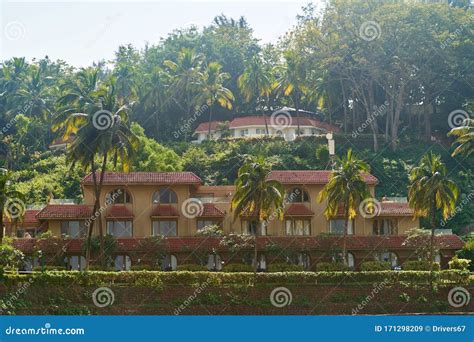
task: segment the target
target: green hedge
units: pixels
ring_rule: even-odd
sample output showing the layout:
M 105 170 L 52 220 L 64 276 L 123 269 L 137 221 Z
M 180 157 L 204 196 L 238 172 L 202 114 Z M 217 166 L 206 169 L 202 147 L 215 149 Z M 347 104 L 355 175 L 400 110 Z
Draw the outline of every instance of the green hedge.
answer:
M 211 286 L 249 284 L 255 282 L 262 285 L 309 284 L 364 283 L 384 282 L 391 284 L 403 282 L 418 284 L 429 284 L 430 272 L 426 271 L 389 271 L 367 272 L 289 272 L 267 273 L 257 273 L 256 278 L 252 272 L 201 272 L 181 271 L 175 272 L 141 271 L 106 272 L 94 271 L 90 272 L 68 271 L 49 271 L 47 272 L 38 272 L 31 275 L 23 275 L 11 273 L 3 275 L 2 281 L 14 285 L 18 282 L 23 282 L 31 277 L 35 279 L 35 284 L 52 285 L 60 285 L 75 283 L 86 286 L 105 286 L 113 284 L 122 284 L 130 286 L 156 286 L 182 284 L 201 284 L 206 282 Z M 469 283 L 469 272 L 457 270 L 444 270 L 434 273 L 434 279 L 435 283 L 463 285 Z
M 369 262 L 365 262 L 361 263 L 360 267 L 361 271 L 380 271 L 389 270 L 391 269 L 391 265 L 389 262 L 373 261 L 367 261 Z
M 321 271 L 326 272 L 345 271 L 349 271 L 349 267 L 348 266 L 341 263 L 323 262 L 316 264 L 316 268 L 315 266 L 316 271 L 321 272 Z
M 300 272 L 304 271 L 304 270 L 303 266 L 299 265 L 284 263 L 274 263 L 269 265 L 267 271 L 270 272 Z
M 252 272 L 254 271 L 252 266 L 247 264 L 241 264 L 235 263 L 233 264 L 228 264 L 223 267 L 223 272 Z
M 34 268 L 33 266 L 33 271 L 37 272 L 48 271 L 65 271 L 66 269 L 66 267 L 62 266 L 35 266 Z
M 185 264 L 181 265 L 178 265 L 177 268 L 178 271 L 208 271 L 208 270 L 207 266 L 195 264 Z
M 407 261 L 402 265 L 402 269 L 404 270 L 417 271 L 429 271 L 430 269 L 430 265 L 429 261 L 423 260 L 421 261 Z M 439 271 L 440 269 L 440 264 L 436 262 L 434 263 L 433 264 L 433 270 L 435 271 Z
M 455 256 L 448 264 L 450 269 L 468 270 L 471 262 L 471 260 L 465 259 L 461 259 Z

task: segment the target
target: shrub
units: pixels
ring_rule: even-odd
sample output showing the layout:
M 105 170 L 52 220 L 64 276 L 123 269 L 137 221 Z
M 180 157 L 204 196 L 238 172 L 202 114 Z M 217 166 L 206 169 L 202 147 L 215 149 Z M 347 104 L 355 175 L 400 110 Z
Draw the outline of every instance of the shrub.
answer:
M 105 271 L 112 272 L 116 271 L 114 267 L 105 267 L 105 268 L 99 265 L 89 265 L 89 271 Z
M 457 254 L 458 257 L 463 259 L 467 259 L 471 261 L 470 263 L 469 270 L 474 273 L 474 240 L 471 240 L 467 242 L 466 243 L 463 247 Z
M 267 271 L 270 272 L 300 272 L 304 271 L 304 269 L 302 265 L 298 265 L 285 263 L 274 263 L 269 265 Z
M 254 270 L 252 266 L 253 265 L 233 263 L 235 264 L 228 264 L 224 266 L 223 271 L 226 272 L 253 272 Z
M 429 271 L 430 269 L 430 265 L 429 261 L 425 260 L 420 261 L 416 261 L 410 260 L 412 261 L 406 261 L 403 265 L 403 270 L 422 271 Z M 439 271 L 440 269 L 440 264 L 434 261 L 433 266 L 433 270 L 435 271 Z
M 33 271 L 37 272 L 48 271 L 66 271 L 66 267 L 62 266 L 35 266 L 33 269 Z
M 321 262 L 316 265 L 316 271 L 323 271 L 327 272 L 340 271 L 348 271 L 349 269 L 350 268 L 342 263 L 341 263 Z
M 447 264 L 449 265 L 449 269 L 454 269 L 465 270 L 469 269 L 469 268 L 471 261 L 472 260 L 465 259 L 461 259 L 456 256 Z
M 20 264 L 24 259 L 24 255 L 21 251 L 17 249 L 7 242 L 0 245 L 0 267 L 6 269 L 17 269 Z
M 363 262 L 360 267 L 361 269 L 361 271 L 378 271 L 389 270 L 391 269 L 391 265 L 389 262 L 373 261 L 369 261 L 367 262 Z
M 185 264 L 181 265 L 178 265 L 177 268 L 178 271 L 208 271 L 208 270 L 207 266 L 195 264 Z
M 132 265 L 131 267 L 131 271 L 137 271 L 148 270 L 150 271 L 155 270 L 159 271 L 162 269 L 156 269 L 158 268 L 150 265 L 144 264 L 140 264 L 138 265 Z

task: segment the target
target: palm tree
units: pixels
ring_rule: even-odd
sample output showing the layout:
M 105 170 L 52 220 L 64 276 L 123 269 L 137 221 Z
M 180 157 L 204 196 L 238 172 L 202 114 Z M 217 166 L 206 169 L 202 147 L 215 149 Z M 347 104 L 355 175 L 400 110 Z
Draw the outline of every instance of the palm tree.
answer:
M 347 254 L 346 243 L 348 232 L 349 221 L 353 220 L 357 215 L 358 208 L 363 201 L 371 197 L 368 186 L 364 179 L 364 173 L 370 172 L 370 168 L 368 164 L 358 158 L 353 154 L 351 149 L 348 149 L 346 157 L 335 160 L 335 168 L 330 174 L 328 182 L 318 196 L 318 202 L 327 201 L 327 205 L 324 212 L 325 216 L 329 219 L 335 218 L 338 214 L 341 205 L 343 209 L 345 222 L 343 238 L 343 257 L 344 263 L 347 263 Z M 373 203 L 369 200 L 367 209 L 373 210 Z
M 25 210 L 25 197 L 22 193 L 17 191 L 12 188 L 11 183 L 11 178 L 12 174 L 4 169 L 0 169 L 0 244 L 2 243 L 4 235 L 4 219 L 5 215 L 11 222 L 18 219 L 20 220 L 24 214 Z
M 283 210 L 282 210 L 284 195 L 284 187 L 277 181 L 267 179 L 272 169 L 272 163 L 268 161 L 263 156 L 251 157 L 238 169 L 238 177 L 235 183 L 236 190 L 231 203 L 231 209 L 234 210 L 234 221 L 243 214 L 255 215 L 259 221 L 255 233 L 254 260 L 254 272 L 256 273 L 258 264 L 257 259 L 257 238 L 261 230 L 265 220 L 274 212 L 280 220 L 283 216 Z
M 414 209 L 414 217 L 428 217 L 431 225 L 430 252 L 430 263 L 431 283 L 432 285 L 433 273 L 434 251 L 435 240 L 436 214 L 439 209 L 444 219 L 448 218 L 450 214 L 454 211 L 459 191 L 457 185 L 447 177 L 448 175 L 446 167 L 443 163 L 440 156 L 431 152 L 423 156 L 419 164 L 410 171 L 409 178 L 410 183 L 409 187 L 408 196 L 409 206 Z
M 280 75 L 279 76 L 272 86 L 276 91 L 284 96 L 290 97 L 295 108 L 297 120 L 297 135 L 300 136 L 300 127 L 299 112 L 303 95 L 308 94 L 308 88 L 306 84 L 306 69 L 300 60 L 299 60 L 296 52 L 290 50 L 285 53 L 285 65 L 276 68 L 276 72 Z
M 248 102 L 255 98 L 255 107 L 258 108 L 260 100 L 263 97 L 267 103 L 272 90 L 272 74 L 270 70 L 264 66 L 264 64 L 260 55 L 256 54 L 248 61 L 243 74 L 239 76 L 237 83 L 241 93 L 245 101 Z M 268 128 L 264 106 L 261 106 L 261 114 L 265 121 L 266 133 L 268 136 Z
M 470 118 L 464 120 L 462 126 L 453 128 L 448 134 L 448 136 L 457 136 L 454 144 L 458 145 L 452 154 L 452 156 L 460 155 L 469 156 L 474 152 L 474 119 L 468 119 Z
M 204 56 L 195 52 L 194 50 L 187 48 L 183 48 L 178 54 L 176 62 L 169 60 L 165 60 L 163 63 L 169 70 L 171 77 L 171 83 L 169 95 L 173 98 L 176 104 L 180 105 L 179 100 L 182 95 L 185 103 L 184 114 L 186 118 L 190 118 L 195 103 L 196 85 L 201 69 Z
M 155 122 L 155 127 L 156 137 L 160 136 L 159 135 L 159 116 L 165 109 L 168 104 L 168 96 L 167 92 L 169 80 L 169 75 L 160 68 L 156 67 L 148 74 L 147 72 L 146 77 L 149 77 L 147 91 L 143 98 L 144 98 L 144 102 L 145 108 L 149 109 L 152 111 Z
M 197 99 L 198 101 L 206 103 L 209 108 L 209 121 L 208 134 L 210 140 L 211 132 L 212 108 L 216 102 L 222 107 L 231 110 L 234 97 L 231 91 L 224 86 L 224 82 L 230 78 L 230 74 L 225 72 L 221 72 L 222 66 L 217 62 L 210 62 L 198 81 L 200 92 L 200 94 Z
M 125 172 L 129 171 L 131 157 L 138 146 L 138 138 L 130 131 L 127 110 L 127 106 L 118 101 L 113 79 L 106 86 L 96 90 L 91 98 L 94 103 L 88 103 L 85 107 L 96 110 L 89 113 L 72 113 L 62 122 L 58 122 L 52 129 L 63 132 L 63 139 L 67 139 L 73 136 L 75 137 L 68 150 L 68 160 L 72 167 L 79 163 L 85 170 L 90 170 L 93 179 L 95 200 L 93 210 L 94 219 L 90 223 L 88 229 L 86 255 L 86 267 L 89 267 L 91 239 L 95 220 L 99 221 L 99 232 L 101 248 L 101 259 L 104 254 L 103 231 L 100 206 L 100 200 L 104 178 L 107 168 L 107 162 L 111 157 L 115 168 L 120 158 L 122 168 Z M 96 164 L 96 158 L 101 158 L 101 163 L 100 169 Z

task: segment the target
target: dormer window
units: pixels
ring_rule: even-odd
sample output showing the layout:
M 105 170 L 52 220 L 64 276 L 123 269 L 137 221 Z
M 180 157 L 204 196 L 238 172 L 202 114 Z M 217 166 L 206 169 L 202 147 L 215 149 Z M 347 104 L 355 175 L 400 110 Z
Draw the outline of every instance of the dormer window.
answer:
M 288 202 L 295 203 L 311 202 L 308 193 L 303 188 L 299 187 L 295 187 L 286 194 L 286 198 Z

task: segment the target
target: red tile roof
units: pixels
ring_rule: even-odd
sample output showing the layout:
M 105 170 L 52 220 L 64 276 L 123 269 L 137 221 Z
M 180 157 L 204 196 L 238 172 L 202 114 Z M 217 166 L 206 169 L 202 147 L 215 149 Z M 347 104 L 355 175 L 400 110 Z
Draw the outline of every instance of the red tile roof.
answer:
M 209 122 L 203 122 L 202 124 L 201 122 L 195 130 L 195 133 L 207 133 L 209 130 Z M 222 121 L 210 121 L 211 131 L 215 131 L 219 125 L 220 124 L 224 124 L 224 122 Z
M 39 226 L 40 224 L 39 220 L 35 216 L 41 211 L 37 209 L 26 209 L 23 218 L 22 222 L 18 221 L 17 225 L 22 227 L 31 226 Z M 10 220 L 9 218 L 5 216 L 4 219 L 5 224 L 10 224 Z
M 341 248 L 343 239 L 343 236 L 288 237 L 267 237 L 258 237 L 258 246 L 259 250 L 267 250 L 268 246 L 272 244 L 276 244 L 284 248 L 288 247 L 312 250 L 321 250 L 326 251 L 332 248 Z M 414 247 L 403 245 L 407 236 L 349 236 L 346 241 L 348 250 L 365 250 L 369 251 L 386 250 L 413 250 Z M 219 238 L 211 237 L 167 237 L 164 241 L 164 249 L 169 252 L 192 252 L 198 249 L 224 251 L 228 249 L 221 244 Z M 39 248 L 45 252 L 53 253 L 62 248 L 69 253 L 80 253 L 82 250 L 83 239 L 58 239 L 38 240 Z M 141 242 L 145 239 L 141 238 L 117 238 L 119 252 L 128 252 L 139 251 L 143 248 Z M 441 245 L 443 250 L 456 250 L 460 249 L 464 246 L 464 242 L 456 235 L 442 235 L 436 237 Z M 26 253 L 32 253 L 37 240 L 33 238 L 13 239 L 14 246 Z
M 409 207 L 408 203 L 398 202 L 386 202 L 382 201 L 381 203 L 380 201 L 381 207 L 381 211 L 378 216 L 411 216 L 415 213 L 413 209 Z
M 271 126 L 271 116 L 265 116 L 267 117 L 257 116 L 253 116 L 237 117 L 233 119 L 229 122 L 229 128 L 233 129 L 241 127 L 250 126 L 265 126 L 265 119 L 268 126 Z M 321 128 L 328 131 L 339 132 L 340 128 L 337 126 L 326 123 L 313 118 L 305 117 L 291 117 L 291 121 L 290 126 L 297 126 L 299 121 L 300 126 L 309 126 L 317 128 Z M 203 133 L 208 132 L 209 122 L 206 122 L 199 124 L 197 128 L 195 129 L 195 133 Z M 211 130 L 216 130 L 217 126 L 225 122 L 219 121 L 211 121 Z
M 104 177 L 104 184 L 115 184 L 119 185 L 128 184 L 200 184 L 201 180 L 198 176 L 191 172 L 133 172 L 127 173 L 111 172 L 107 172 Z M 90 173 L 80 182 L 83 184 L 92 184 L 93 182 L 92 174 Z
M 275 170 L 270 173 L 268 178 L 272 180 L 277 180 L 283 184 L 325 184 L 329 181 L 329 177 L 332 171 L 328 170 Z M 377 178 L 370 174 L 364 174 L 363 177 L 367 183 L 372 185 L 378 182 Z
M 87 205 L 76 205 L 72 204 L 56 205 L 49 204 L 43 208 L 36 216 L 37 219 L 86 219 L 91 217 L 92 213 L 92 207 Z
M 292 203 L 285 212 L 285 215 L 290 216 L 313 216 L 314 212 L 305 205 L 301 203 Z
M 157 205 L 153 211 L 151 215 L 153 217 L 178 217 L 179 215 L 178 211 L 177 210 L 174 206 L 170 205 Z
M 133 218 L 134 216 L 132 212 L 124 205 L 113 205 L 109 210 L 107 214 L 107 218 L 119 219 L 122 218 Z
M 201 214 L 198 216 L 205 217 L 224 217 L 225 215 L 225 213 L 220 209 L 213 204 L 211 203 L 204 203 L 203 206 L 203 210 Z

